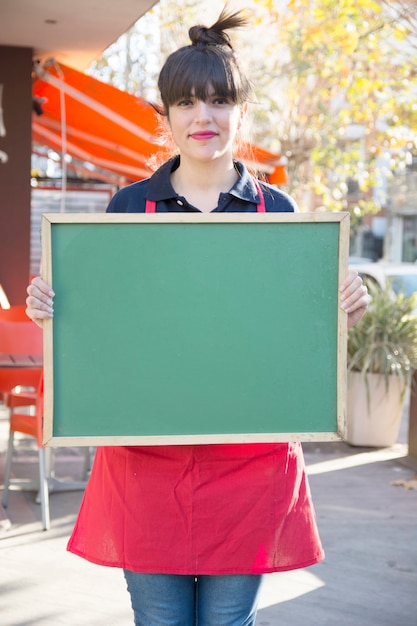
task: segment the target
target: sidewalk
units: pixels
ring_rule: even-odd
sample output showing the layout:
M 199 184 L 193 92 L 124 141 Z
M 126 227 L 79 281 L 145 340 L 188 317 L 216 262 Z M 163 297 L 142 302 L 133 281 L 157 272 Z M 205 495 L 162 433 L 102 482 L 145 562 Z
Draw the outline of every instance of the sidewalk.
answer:
M 343 443 L 305 444 L 304 448 L 321 536 L 326 552 L 326 561 L 310 568 L 267 576 L 256 626 L 417 626 L 417 491 L 405 488 L 416 473 L 404 464 L 407 435 L 407 417 L 405 413 L 398 444 L 388 449 L 369 449 L 353 448 Z M 52 493 L 50 500 L 52 525 L 50 531 L 42 532 L 40 508 L 34 501 L 35 493 L 12 491 L 9 496 L 8 514 L 12 526 L 0 533 L 0 626 L 133 626 L 129 599 L 122 574 L 119 570 L 95 566 L 66 552 L 66 545 L 82 496 L 81 492 Z M 56 450 L 56 469 L 59 476 L 79 480 L 84 458 L 80 449 L 66 448 Z M 26 440 L 20 440 L 13 468 L 15 476 L 37 475 L 37 453 Z M 7 433 L 7 416 L 0 405 L 0 486 L 4 475 L 4 455 Z M 392 481 L 404 482 L 402 486 L 393 486 Z

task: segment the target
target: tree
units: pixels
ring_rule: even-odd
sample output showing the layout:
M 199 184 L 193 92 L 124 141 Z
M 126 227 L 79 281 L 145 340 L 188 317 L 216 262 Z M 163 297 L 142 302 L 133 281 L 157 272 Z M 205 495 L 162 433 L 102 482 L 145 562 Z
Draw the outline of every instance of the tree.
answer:
M 288 161 L 289 190 L 304 210 L 322 207 L 327 210 L 352 209 L 352 214 L 359 218 L 369 211 L 380 210 L 372 192 L 382 171 L 377 166 L 381 153 L 389 152 L 390 167 L 400 167 L 410 146 L 417 146 L 417 94 L 416 48 L 410 45 L 417 22 L 411 7 L 417 3 L 411 0 L 382 1 L 368 0 L 250 0 L 246 4 L 251 26 L 232 36 L 256 87 L 257 101 L 252 108 L 252 139 L 262 147 L 284 154 Z M 169 52 L 188 41 L 187 31 L 190 25 L 200 21 L 209 24 L 215 20 L 225 2 L 219 1 L 185 0 L 181 5 L 181 20 L 177 0 L 160 0 L 153 10 L 138 22 L 124 41 L 124 50 L 116 53 L 126 61 L 115 68 L 108 52 L 97 64 L 94 73 L 108 74 L 116 85 L 148 98 L 154 99 L 157 71 Z M 132 42 L 135 47 L 135 58 L 132 52 Z
M 388 11 L 392 18 L 402 24 L 406 24 L 410 34 L 409 43 L 415 46 L 417 43 L 417 0 L 381 0 L 383 4 Z
M 171 0 L 161 0 L 125 33 L 120 37 L 92 64 L 88 70 L 92 75 L 121 89 L 150 100 L 155 100 L 157 96 L 156 86 L 159 70 L 168 54 L 187 41 L 188 37 L 187 33 L 190 26 L 200 19 L 202 14 L 208 15 L 207 6 L 203 8 L 203 3 L 196 0 L 184 0 L 181 4 L 181 19 L 178 19 L 178 3 Z M 214 9 L 213 21 L 216 15 L 216 5 L 221 8 L 221 2 L 214 0 L 209 13 Z
M 413 92 L 416 88 L 415 56 L 406 45 L 409 35 L 408 26 L 399 20 L 390 18 L 380 5 L 372 0 L 290 0 L 286 9 L 277 14 L 276 3 L 272 2 L 272 13 L 268 28 L 277 34 L 275 45 L 270 43 L 268 60 L 258 94 L 260 100 L 270 102 L 258 116 L 256 126 L 264 137 L 266 128 L 276 131 L 269 147 L 279 140 L 283 154 L 287 156 L 291 192 L 303 207 L 309 209 L 319 206 L 332 210 L 348 209 L 350 200 L 354 200 L 354 215 L 360 216 L 371 210 L 380 210 L 370 194 L 380 172 L 375 166 L 377 155 L 386 148 L 398 148 L 395 129 L 406 122 L 413 125 Z M 417 129 L 414 123 L 409 136 L 415 138 Z
M 93 62 L 87 72 L 98 79 L 111 84 L 120 89 L 153 101 L 156 96 L 156 82 L 159 69 L 160 39 L 159 18 L 155 12 L 149 12 L 138 21 L 125 33 L 116 40 L 97 60 Z

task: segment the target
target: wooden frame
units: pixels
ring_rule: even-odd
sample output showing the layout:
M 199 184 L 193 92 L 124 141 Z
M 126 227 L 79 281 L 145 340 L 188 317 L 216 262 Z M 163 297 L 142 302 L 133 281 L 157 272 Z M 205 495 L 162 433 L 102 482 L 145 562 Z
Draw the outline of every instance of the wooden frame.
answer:
M 44 323 L 45 406 L 44 439 L 45 445 L 140 445 L 341 440 L 345 431 L 347 314 L 340 308 L 338 286 L 347 273 L 349 226 L 348 213 L 176 214 L 45 214 L 42 219 L 43 275 L 56 292 L 54 320 Z

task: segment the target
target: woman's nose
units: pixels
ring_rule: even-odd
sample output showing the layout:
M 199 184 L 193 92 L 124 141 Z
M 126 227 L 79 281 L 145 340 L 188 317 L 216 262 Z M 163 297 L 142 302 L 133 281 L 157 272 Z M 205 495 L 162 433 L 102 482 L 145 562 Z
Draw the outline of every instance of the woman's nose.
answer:
M 208 103 L 201 100 L 198 100 L 196 104 L 196 117 L 197 121 L 202 122 L 204 122 L 211 119 L 212 116 L 210 107 Z

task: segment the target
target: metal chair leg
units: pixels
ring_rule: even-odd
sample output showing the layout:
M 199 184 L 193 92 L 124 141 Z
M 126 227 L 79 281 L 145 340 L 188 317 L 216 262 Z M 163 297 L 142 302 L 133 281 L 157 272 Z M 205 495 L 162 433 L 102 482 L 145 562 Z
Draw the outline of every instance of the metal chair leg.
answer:
M 48 530 L 50 527 L 49 493 L 48 483 L 47 479 L 45 461 L 45 448 L 39 448 L 39 467 L 40 489 L 41 508 L 42 514 L 42 522 L 44 530 Z
M 38 451 L 39 455 L 39 470 L 40 492 L 40 500 L 42 515 L 42 522 L 44 531 L 50 528 L 49 493 L 49 492 L 45 466 L 45 450 L 41 447 Z M 11 469 L 14 444 L 14 432 L 10 431 L 6 460 L 4 483 L 4 489 L 2 499 L 2 506 L 7 509 L 11 473 Z
M 8 497 L 10 481 L 12 460 L 14 441 L 14 432 L 10 430 L 9 439 L 6 460 L 5 472 L 4 483 L 4 488 L 2 500 L 2 504 L 4 508 L 7 508 L 8 502 Z

